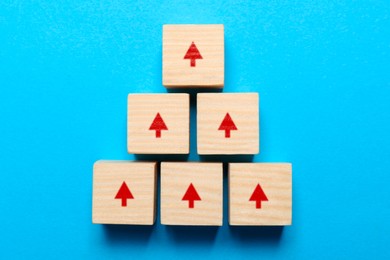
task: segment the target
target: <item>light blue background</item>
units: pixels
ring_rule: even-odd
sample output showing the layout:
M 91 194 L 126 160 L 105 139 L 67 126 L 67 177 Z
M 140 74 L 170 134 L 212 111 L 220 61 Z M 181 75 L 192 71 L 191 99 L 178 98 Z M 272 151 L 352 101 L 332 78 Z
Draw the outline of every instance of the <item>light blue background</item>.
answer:
M 361 259 L 390 259 L 390 48 L 390 1 L 262 1 L 242 2 L 225 0 L 211 3 L 192 1 L 13 1 L 1 0 L 0 8 L 0 258 L 85 258 L 167 258 L 174 255 L 183 258 L 226 258 Z M 221 23 L 225 25 L 225 92 L 259 92 L 261 99 L 261 153 L 252 159 L 257 162 L 293 162 L 293 225 L 285 228 L 232 228 L 227 225 L 227 207 L 224 208 L 224 226 L 220 228 L 176 228 L 159 225 L 159 214 L 155 227 L 104 226 L 91 224 L 92 166 L 97 159 L 145 159 L 126 154 L 126 99 L 128 93 L 167 92 L 162 85 L 162 25 L 171 23 Z M 191 161 L 214 159 L 200 157 L 196 154 L 195 109 L 193 101 L 191 120 Z M 219 159 L 240 161 L 248 158 L 235 157 Z

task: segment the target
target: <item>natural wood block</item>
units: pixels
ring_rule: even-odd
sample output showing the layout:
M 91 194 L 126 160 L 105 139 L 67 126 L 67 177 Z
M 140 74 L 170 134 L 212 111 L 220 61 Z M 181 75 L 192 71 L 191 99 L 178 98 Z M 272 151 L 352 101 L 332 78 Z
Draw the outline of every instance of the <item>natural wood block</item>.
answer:
M 200 93 L 197 97 L 197 149 L 199 154 L 257 154 L 259 151 L 259 98 L 257 93 Z
M 163 25 L 163 85 L 168 88 L 175 87 L 223 87 L 224 83 L 224 29 L 223 25 Z
M 161 224 L 168 225 L 185 225 L 222 226 L 223 179 L 223 174 L 222 163 L 185 163 L 161 162 Z
M 292 165 L 288 163 L 229 163 L 229 221 L 230 225 L 246 225 L 261 226 L 291 225 L 292 219 Z
M 144 154 L 189 154 L 189 94 L 128 94 L 128 108 L 127 145 L 129 153 Z
M 92 218 L 93 223 L 106 224 L 122 224 L 153 225 L 155 220 L 156 202 L 156 162 L 150 162 L 109 161 L 97 161 L 94 165 L 93 172 L 93 209 Z

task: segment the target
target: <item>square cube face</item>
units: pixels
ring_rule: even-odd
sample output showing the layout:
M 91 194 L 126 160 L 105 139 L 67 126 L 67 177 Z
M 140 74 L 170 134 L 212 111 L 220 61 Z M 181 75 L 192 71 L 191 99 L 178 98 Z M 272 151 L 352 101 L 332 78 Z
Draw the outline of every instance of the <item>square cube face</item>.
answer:
M 161 224 L 168 225 L 190 225 L 213 226 L 222 226 L 223 175 L 222 171 L 222 163 L 179 163 L 163 162 L 161 165 Z
M 98 161 L 94 164 L 93 187 L 93 214 L 92 212 L 93 223 L 106 224 L 123 224 L 146 225 L 153 225 L 155 220 L 156 198 L 156 162 L 137 162 L 115 161 Z
M 291 164 L 285 163 L 229 163 L 229 225 L 267 226 L 286 225 L 291 225 L 292 219 L 292 168 Z
M 257 154 L 259 151 L 259 98 L 257 93 L 230 93 L 226 94 L 218 93 L 202 93 L 197 95 L 197 149 L 199 154 Z
M 144 154 L 189 154 L 189 94 L 128 94 L 128 106 L 127 145 L 129 153 Z
M 163 30 L 163 85 L 168 88 L 173 87 L 216 87 L 221 88 L 224 84 L 224 29 L 223 25 L 164 25 Z

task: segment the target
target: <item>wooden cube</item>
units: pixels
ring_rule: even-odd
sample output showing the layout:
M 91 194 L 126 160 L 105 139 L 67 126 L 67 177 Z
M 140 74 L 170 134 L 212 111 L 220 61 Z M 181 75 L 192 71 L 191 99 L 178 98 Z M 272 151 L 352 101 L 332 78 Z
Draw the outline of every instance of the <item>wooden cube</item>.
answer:
M 153 225 L 155 220 L 156 204 L 156 162 L 108 161 L 97 161 L 94 165 L 93 172 L 93 206 L 92 219 L 93 223 L 106 224 L 123 224 L 146 225 Z
M 292 166 L 288 163 L 229 163 L 229 225 L 278 226 L 291 225 L 292 221 Z
M 185 163 L 163 162 L 161 164 L 161 224 L 168 225 L 191 225 L 214 226 L 222 226 L 223 174 L 222 163 Z
M 163 25 L 163 85 L 168 88 L 181 87 L 216 87 L 221 88 L 224 84 L 224 29 L 223 25 Z
M 259 151 L 259 98 L 257 93 L 200 93 L 197 97 L 197 149 L 199 154 L 257 154 Z
M 189 146 L 189 94 L 128 94 L 128 114 L 127 145 L 129 153 L 144 154 L 189 154 Z

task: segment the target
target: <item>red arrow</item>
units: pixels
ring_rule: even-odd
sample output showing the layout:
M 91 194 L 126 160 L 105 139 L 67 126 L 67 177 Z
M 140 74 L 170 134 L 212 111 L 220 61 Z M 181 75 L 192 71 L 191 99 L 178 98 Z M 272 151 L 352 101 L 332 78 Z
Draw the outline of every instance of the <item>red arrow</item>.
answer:
M 190 59 L 191 61 L 190 65 L 192 66 L 190 67 L 195 67 L 196 65 L 196 59 L 203 59 L 203 58 L 200 53 L 198 49 L 194 43 L 193 41 L 192 43 L 187 51 L 187 52 L 184 57 L 184 59 Z
M 126 207 L 127 205 L 127 199 L 134 199 L 134 198 L 126 183 L 124 182 L 123 182 L 115 197 L 115 199 L 121 199 L 122 201 L 122 207 Z
M 230 117 L 229 113 L 227 113 L 224 118 L 219 127 L 218 130 L 225 130 L 225 138 L 230 138 L 230 131 L 233 130 L 237 130 L 237 128 L 231 117 Z
M 161 136 L 161 131 L 164 130 L 168 130 L 168 129 L 164 121 L 158 112 L 154 119 L 149 129 L 150 130 L 155 130 L 156 132 L 155 136 L 156 138 L 160 138 Z
M 192 183 L 191 183 L 188 188 L 182 199 L 183 201 L 187 200 L 189 202 L 188 207 L 190 208 L 194 208 L 194 200 L 201 201 L 201 199 Z
M 257 184 L 257 185 L 250 198 L 249 201 L 256 201 L 256 208 L 259 209 L 261 208 L 261 202 L 264 201 L 268 201 L 268 199 L 266 195 L 260 185 L 261 184 Z

